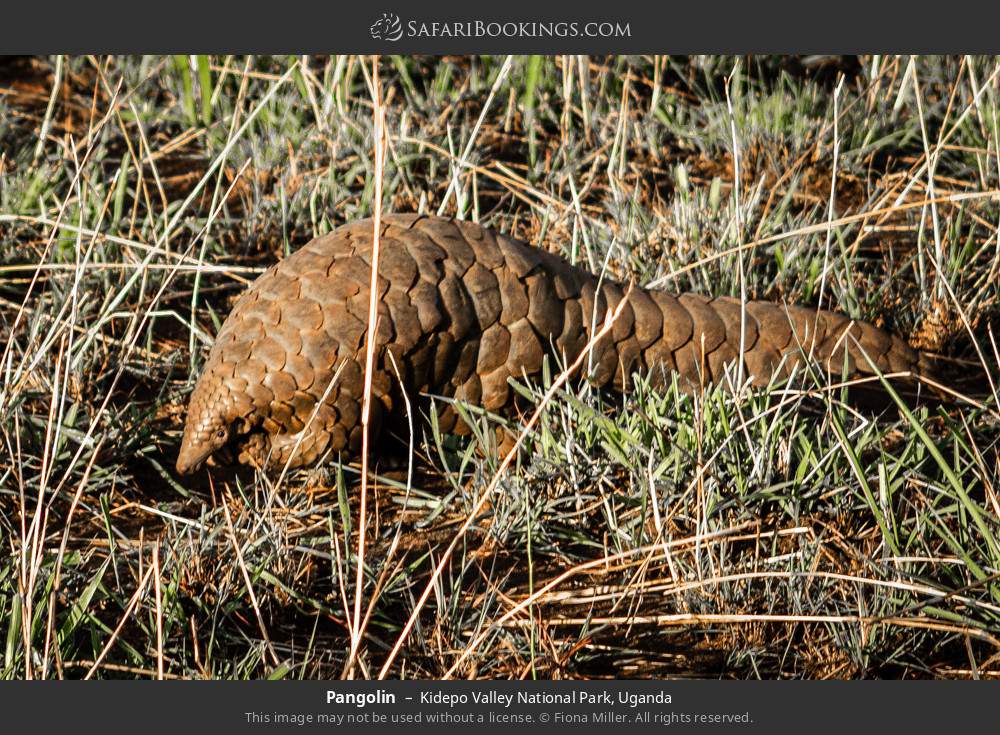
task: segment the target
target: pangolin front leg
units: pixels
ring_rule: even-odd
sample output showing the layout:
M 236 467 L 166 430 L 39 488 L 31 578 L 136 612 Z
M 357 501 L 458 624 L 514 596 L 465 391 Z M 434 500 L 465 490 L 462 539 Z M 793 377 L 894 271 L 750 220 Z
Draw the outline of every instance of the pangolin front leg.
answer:
M 924 358 L 897 336 L 831 312 L 757 301 L 742 309 L 738 299 L 631 289 L 578 268 L 561 258 L 472 223 L 428 216 L 393 215 L 383 218 L 378 279 L 377 357 L 372 378 L 374 432 L 380 420 L 400 421 L 404 390 L 411 401 L 427 394 L 457 399 L 497 413 L 512 406 L 510 378 L 538 376 L 547 353 L 563 364 L 576 358 L 611 310 L 627 298 L 611 331 L 597 342 L 587 362 L 591 382 L 623 391 L 634 371 L 649 371 L 662 379 L 676 371 L 683 385 L 694 387 L 720 379 L 726 366 L 742 358 L 745 377 L 760 386 L 811 356 L 836 376 L 896 372 L 925 373 Z M 350 223 L 314 240 L 264 273 L 236 303 L 218 335 L 191 398 L 177 470 L 190 473 L 220 448 L 235 443 L 241 462 L 271 467 L 309 465 L 326 456 L 357 455 L 361 446 L 361 405 L 371 270 L 372 221 Z M 462 433 L 468 430 L 450 404 L 439 413 L 442 431 Z

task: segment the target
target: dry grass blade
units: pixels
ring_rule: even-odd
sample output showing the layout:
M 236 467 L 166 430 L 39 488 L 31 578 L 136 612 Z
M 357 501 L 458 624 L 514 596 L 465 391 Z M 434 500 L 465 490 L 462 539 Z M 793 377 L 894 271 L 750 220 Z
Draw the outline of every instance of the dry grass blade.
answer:
M 358 521 L 358 548 L 356 562 L 355 593 L 352 623 L 352 641 L 347 667 L 349 677 L 353 674 L 353 667 L 363 635 L 362 608 L 365 565 L 365 543 L 368 520 L 367 511 L 369 469 L 371 405 L 379 302 L 378 274 L 381 228 L 385 130 L 385 114 L 381 100 L 381 84 L 379 74 L 379 56 L 372 58 L 373 103 L 375 152 L 373 239 L 371 265 L 365 358 L 365 374 L 362 410 L 362 445 L 360 499 Z

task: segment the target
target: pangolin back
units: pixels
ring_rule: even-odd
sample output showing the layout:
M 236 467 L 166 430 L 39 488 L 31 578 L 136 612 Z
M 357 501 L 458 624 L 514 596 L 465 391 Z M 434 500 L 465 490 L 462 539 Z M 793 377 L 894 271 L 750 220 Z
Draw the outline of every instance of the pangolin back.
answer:
M 377 356 L 373 377 L 373 431 L 382 418 L 401 413 L 400 391 L 459 399 L 495 413 L 513 401 L 508 378 L 538 375 L 546 352 L 571 362 L 626 294 L 622 285 L 571 265 L 562 258 L 469 222 L 418 215 L 389 215 L 382 220 L 378 289 Z M 233 432 L 242 438 L 239 460 L 260 466 L 308 465 L 325 455 L 356 454 L 361 446 L 361 407 L 373 232 L 371 219 L 350 223 L 314 240 L 261 275 L 235 305 L 219 333 L 191 399 L 177 470 L 192 471 Z M 623 391 L 634 371 L 650 371 L 661 379 L 675 370 L 686 387 L 717 381 L 742 350 L 745 375 L 761 386 L 811 354 L 837 376 L 872 373 L 869 358 L 880 371 L 921 373 L 922 357 L 897 336 L 832 312 L 758 301 L 748 302 L 744 320 L 739 300 L 632 288 L 612 330 L 597 343 L 589 361 L 591 382 Z M 460 433 L 468 430 L 450 404 L 439 415 L 442 431 Z

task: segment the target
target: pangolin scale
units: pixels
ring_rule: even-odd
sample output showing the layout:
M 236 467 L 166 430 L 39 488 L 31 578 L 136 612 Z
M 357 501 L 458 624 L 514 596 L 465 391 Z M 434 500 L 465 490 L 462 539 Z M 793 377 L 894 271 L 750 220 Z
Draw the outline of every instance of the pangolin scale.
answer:
M 872 373 L 870 361 L 882 372 L 926 373 L 923 357 L 895 335 L 832 312 L 759 301 L 748 301 L 744 320 L 738 299 L 631 289 L 576 267 L 559 257 L 470 222 L 419 215 L 389 215 L 381 219 L 377 351 L 374 374 L 371 431 L 402 412 L 401 390 L 413 397 L 429 394 L 457 399 L 501 413 L 514 400 L 508 378 L 538 375 L 547 352 L 564 365 L 574 360 L 603 323 L 606 312 L 628 298 L 610 332 L 598 341 L 588 361 L 592 383 L 624 391 L 633 372 L 646 371 L 662 381 L 674 370 L 688 387 L 718 380 L 743 347 L 744 372 L 757 386 L 788 372 L 809 353 L 836 376 Z M 190 401 L 177 470 L 190 473 L 221 447 L 236 445 L 240 462 L 262 467 L 311 465 L 324 457 L 357 454 L 361 446 L 361 414 L 373 230 L 372 220 L 352 222 L 312 241 L 262 274 L 239 299 L 221 328 Z M 449 403 L 439 413 L 441 430 L 460 434 L 469 431 Z

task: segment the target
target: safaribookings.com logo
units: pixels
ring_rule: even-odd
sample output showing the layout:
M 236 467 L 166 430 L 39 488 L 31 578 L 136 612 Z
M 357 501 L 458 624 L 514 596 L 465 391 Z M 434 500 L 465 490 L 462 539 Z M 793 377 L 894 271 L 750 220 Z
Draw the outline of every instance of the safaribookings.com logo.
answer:
M 393 13 L 383 13 L 382 17 L 370 27 L 371 37 L 376 40 L 397 41 L 402 37 L 403 33 L 402 25 L 399 16 Z
M 409 38 L 494 38 L 501 37 L 518 38 L 631 37 L 630 23 L 619 21 L 588 22 L 570 21 L 519 21 L 515 22 L 453 21 L 442 22 L 409 20 L 404 25 L 398 15 L 386 12 L 369 28 L 372 39 L 393 42 L 405 36 Z

